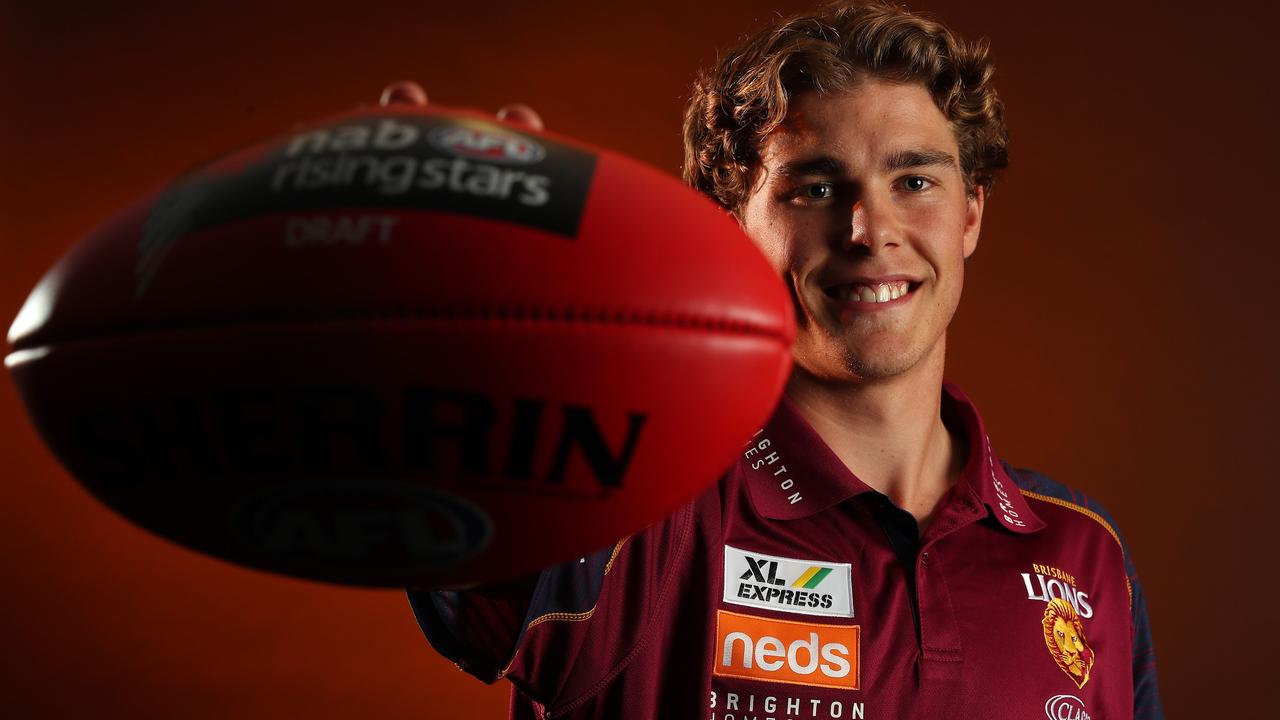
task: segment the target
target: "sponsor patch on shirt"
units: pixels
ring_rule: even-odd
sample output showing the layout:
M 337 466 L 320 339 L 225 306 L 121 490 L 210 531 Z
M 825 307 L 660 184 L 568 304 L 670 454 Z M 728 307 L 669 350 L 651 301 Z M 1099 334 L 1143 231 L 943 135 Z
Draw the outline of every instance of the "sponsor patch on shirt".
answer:
M 1061 694 L 1052 697 L 1045 703 L 1045 714 L 1051 720 L 1091 720 L 1091 716 L 1086 710 L 1083 702 L 1078 698 L 1072 695 Z
M 859 689 L 859 649 L 860 627 L 778 620 L 719 610 L 717 614 L 717 654 L 714 671 L 715 675 L 766 681 L 845 689 Z
M 792 613 L 853 618 L 851 564 L 792 559 L 747 551 L 725 545 L 723 601 L 728 603 Z

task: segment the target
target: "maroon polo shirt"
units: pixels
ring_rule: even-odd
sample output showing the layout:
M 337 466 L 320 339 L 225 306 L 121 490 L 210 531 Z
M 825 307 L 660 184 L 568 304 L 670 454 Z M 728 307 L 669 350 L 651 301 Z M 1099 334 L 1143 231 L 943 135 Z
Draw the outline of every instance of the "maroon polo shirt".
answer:
M 1107 513 L 1093 501 L 1033 471 L 1012 468 L 994 455 L 980 416 L 963 392 L 946 382 L 942 399 L 942 420 L 967 450 L 965 469 L 921 535 L 914 518 L 852 474 L 786 398 L 715 487 L 662 521 L 598 553 L 521 580 L 465 592 L 408 592 L 416 615 L 432 646 L 487 683 L 506 676 L 513 684 L 511 718 L 697 718 L 701 720 L 809 720 L 813 718 L 946 718 L 1088 720 L 1162 717 L 1145 605 L 1126 549 Z

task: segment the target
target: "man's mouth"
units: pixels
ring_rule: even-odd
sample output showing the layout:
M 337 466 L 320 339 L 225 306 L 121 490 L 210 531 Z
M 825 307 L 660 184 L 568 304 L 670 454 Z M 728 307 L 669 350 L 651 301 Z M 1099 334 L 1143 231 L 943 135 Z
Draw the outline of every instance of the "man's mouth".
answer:
M 845 302 L 874 304 L 889 302 L 900 298 L 915 290 L 921 283 L 905 281 L 900 281 L 872 284 L 853 283 L 837 285 L 824 289 L 824 293 L 831 298 Z

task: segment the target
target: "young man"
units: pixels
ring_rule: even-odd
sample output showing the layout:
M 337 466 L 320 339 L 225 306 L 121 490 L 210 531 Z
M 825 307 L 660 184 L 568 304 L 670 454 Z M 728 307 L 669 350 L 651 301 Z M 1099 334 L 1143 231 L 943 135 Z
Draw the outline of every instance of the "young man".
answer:
M 778 410 L 716 487 L 663 521 L 591 557 L 513 583 L 461 593 L 410 591 L 410 601 L 432 645 L 484 681 L 512 680 L 512 717 L 631 718 L 1111 718 L 1161 718 L 1143 594 L 1113 523 L 1095 502 L 1032 471 L 1015 469 L 997 458 L 976 409 L 958 388 L 943 380 L 946 330 L 960 299 L 965 261 L 975 250 L 994 173 L 1006 165 L 1007 135 L 984 46 L 964 44 L 942 26 L 892 6 L 875 3 L 840 6 L 779 23 L 751 37 L 697 82 L 685 116 L 686 180 L 731 211 L 793 292 L 799 327 L 793 374 Z

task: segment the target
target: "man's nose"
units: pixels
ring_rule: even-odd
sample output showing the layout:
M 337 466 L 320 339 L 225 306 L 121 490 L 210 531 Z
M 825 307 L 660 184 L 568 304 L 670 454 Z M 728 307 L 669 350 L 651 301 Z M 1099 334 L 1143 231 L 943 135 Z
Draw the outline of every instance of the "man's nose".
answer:
M 890 245 L 895 245 L 900 242 L 898 220 L 891 204 L 887 199 L 864 197 L 856 199 L 851 210 L 851 217 L 848 240 L 849 245 L 856 249 L 860 246 L 873 254 Z

